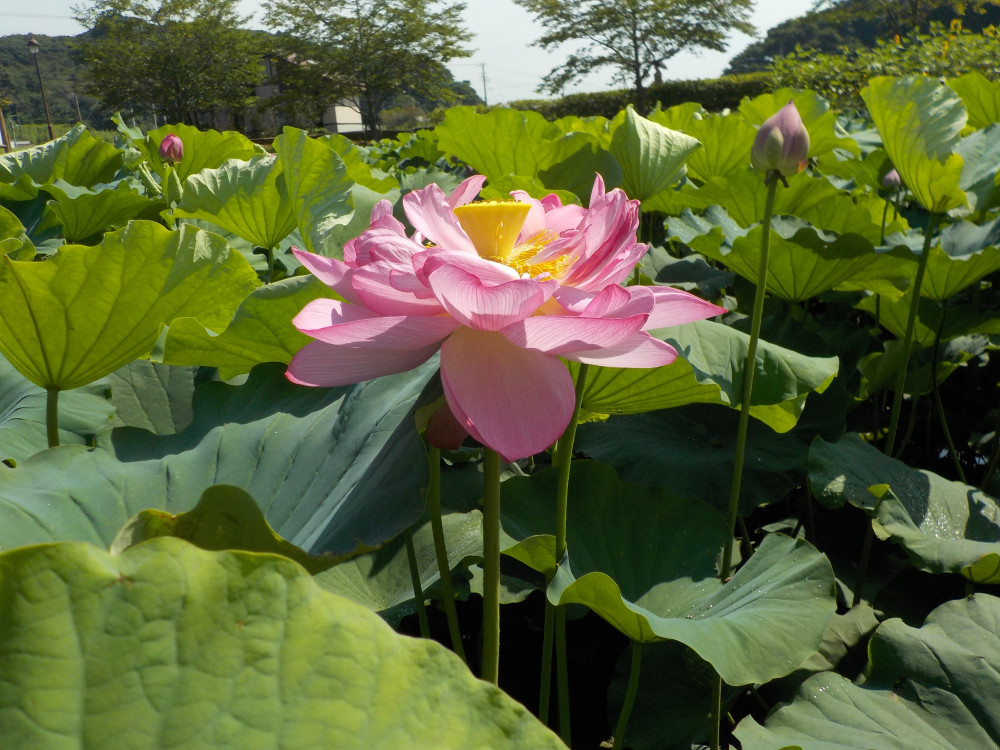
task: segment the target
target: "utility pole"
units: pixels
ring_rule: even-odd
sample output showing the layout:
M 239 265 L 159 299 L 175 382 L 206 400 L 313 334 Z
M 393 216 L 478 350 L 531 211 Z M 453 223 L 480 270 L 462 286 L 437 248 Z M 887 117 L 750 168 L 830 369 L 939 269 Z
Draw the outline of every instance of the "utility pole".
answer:
M 38 55 L 40 44 L 32 36 L 27 43 L 31 54 L 33 56 L 41 91 L 48 129 L 49 139 L 54 140 L 55 138 L 45 92 L 39 65 L 38 60 Z
M 77 115 L 77 122 L 83 123 L 82 117 L 80 109 L 78 96 L 73 92 L 74 101 Z
M 488 107 L 488 102 L 486 84 L 485 64 L 481 64 L 481 69 L 483 89 L 483 95 L 484 105 Z
M 9 153 L 13 151 L 13 146 L 8 135 L 8 131 L 7 131 L 2 108 L 0 108 L 0 138 L 2 138 L 5 152 Z M 8 102 L 11 100 L 4 100 Z

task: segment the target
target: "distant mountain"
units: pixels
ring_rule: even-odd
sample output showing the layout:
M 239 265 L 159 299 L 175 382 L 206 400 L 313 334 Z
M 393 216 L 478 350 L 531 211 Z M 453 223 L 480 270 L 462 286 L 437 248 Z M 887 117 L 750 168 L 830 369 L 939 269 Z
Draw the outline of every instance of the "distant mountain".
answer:
M 842 0 L 828 8 L 786 21 L 769 30 L 764 40 L 752 44 L 731 60 L 725 74 L 736 74 L 767 70 L 773 59 L 794 51 L 797 44 L 804 48 L 829 53 L 839 53 L 845 48 L 873 48 L 877 40 L 912 32 L 912 25 L 907 25 L 905 18 L 893 17 L 887 10 L 890 6 L 866 0 Z M 929 0 L 928 20 L 948 25 L 958 15 L 966 29 L 980 31 L 988 25 L 1000 25 L 1000 7 L 986 5 L 980 13 L 969 3 L 964 14 L 956 14 L 952 0 Z
M 38 61 L 53 123 L 74 123 L 78 120 L 74 95 L 79 97 L 79 109 L 85 123 L 99 129 L 112 128 L 109 119 L 112 113 L 99 109 L 96 99 L 83 92 L 88 73 L 75 47 L 91 33 L 85 32 L 76 36 L 34 36 L 39 44 Z M 12 103 L 3 109 L 9 127 L 18 121 L 26 123 L 45 123 L 45 116 L 35 65 L 27 44 L 29 36 L 25 35 L 0 36 L 0 97 L 12 98 Z

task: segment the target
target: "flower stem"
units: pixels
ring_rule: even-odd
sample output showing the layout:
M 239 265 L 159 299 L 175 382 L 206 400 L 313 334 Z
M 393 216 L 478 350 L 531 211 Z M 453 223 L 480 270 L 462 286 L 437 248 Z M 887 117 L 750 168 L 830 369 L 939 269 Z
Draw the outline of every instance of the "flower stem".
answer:
M 725 547 L 720 578 L 725 582 L 730 576 L 732 562 L 733 540 L 738 514 L 740 493 L 745 456 L 753 383 L 756 366 L 756 353 L 760 332 L 767 281 L 771 223 L 777 188 L 777 179 L 771 179 L 768 185 L 762 224 L 762 234 L 757 286 L 752 317 L 750 336 L 743 374 L 743 384 L 735 454 L 728 513 L 728 536 Z
M 711 724 L 712 730 L 710 746 L 711 750 L 720 750 L 721 746 L 721 714 L 723 683 L 721 676 L 717 676 L 713 688 Z
M 575 385 L 575 403 L 570 421 L 557 444 L 556 460 L 559 472 L 557 490 L 556 509 L 555 558 L 558 566 L 566 550 L 566 537 L 569 483 L 575 438 L 589 366 L 581 363 Z
M 441 468 L 440 449 L 432 446 L 428 449 L 429 469 L 428 504 L 436 558 L 441 584 L 442 597 L 453 651 L 464 661 L 467 661 L 462 643 L 450 571 L 450 567 L 443 528 L 441 500 Z
M 625 733 L 638 690 L 642 649 L 642 643 L 633 641 L 632 646 L 632 656 L 629 679 L 623 706 L 614 732 L 612 743 L 613 750 L 617 750 L 624 746 Z
M 567 747 L 571 747 L 571 716 L 569 694 L 568 659 L 566 637 L 566 610 L 564 606 L 559 606 L 554 609 L 555 627 L 555 644 L 558 698 L 559 722 L 559 736 Z
M 906 374 L 912 346 L 913 335 L 920 299 L 920 292 L 927 265 L 933 233 L 937 223 L 937 214 L 931 214 L 926 228 L 923 246 L 919 260 L 915 281 L 912 290 L 912 296 L 904 338 L 902 362 L 895 389 L 893 407 L 891 414 L 889 430 L 884 449 L 884 453 L 888 456 L 892 456 L 898 427 L 905 385 Z
M 548 724 L 551 689 L 551 681 L 553 646 L 555 618 L 555 609 L 546 599 L 544 618 L 540 685 L 539 692 L 539 701 L 538 718 L 544 724 Z
M 430 632 L 422 586 L 413 542 L 411 529 L 406 529 L 404 536 L 409 569 L 414 596 L 421 637 L 430 639 Z
M 483 507 L 483 650 L 481 670 L 481 679 L 494 684 L 498 683 L 500 623 L 499 618 L 500 578 L 500 474 L 501 458 L 493 449 L 484 448 L 483 470 L 484 484 Z
M 575 386 L 575 402 L 571 418 L 557 444 L 555 460 L 558 467 L 558 478 L 556 504 L 555 560 L 557 565 L 561 563 L 566 551 L 567 522 L 569 485 L 575 439 L 589 366 L 585 364 L 580 364 Z M 571 721 L 565 623 L 565 610 L 558 606 L 555 613 L 554 632 L 557 669 L 557 684 L 560 737 L 569 745 Z M 544 686 L 544 693 L 548 694 L 548 686 Z M 546 648 L 543 643 L 543 659 Z M 547 602 L 547 608 L 553 606 Z M 545 668 L 543 664 L 543 678 Z
M 48 445 L 51 449 L 60 445 L 58 431 L 58 407 L 59 387 L 47 387 L 46 412 L 46 429 Z

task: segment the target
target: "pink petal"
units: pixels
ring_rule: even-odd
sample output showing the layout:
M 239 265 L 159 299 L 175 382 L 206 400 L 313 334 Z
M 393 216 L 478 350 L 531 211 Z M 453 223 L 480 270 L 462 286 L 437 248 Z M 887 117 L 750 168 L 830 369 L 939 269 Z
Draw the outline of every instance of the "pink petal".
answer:
M 654 309 L 655 301 L 654 295 L 647 287 L 635 286 L 627 288 L 614 284 L 606 287 L 586 306 L 581 314 L 585 316 L 606 317 L 623 317 L 640 314 L 648 314 Z
M 484 175 L 473 175 L 465 180 L 447 197 L 446 202 L 449 208 L 453 209 L 458 206 L 472 202 L 477 196 L 481 190 L 486 178 Z
M 655 305 L 644 328 L 646 330 L 683 324 L 716 316 L 727 312 L 725 309 L 682 290 L 669 287 L 644 287 L 651 290 L 654 296 Z
M 650 336 L 643 331 L 618 344 L 601 349 L 567 353 L 561 356 L 578 362 L 609 367 L 654 368 L 672 363 L 677 358 L 677 352 L 672 346 Z
M 379 261 L 391 261 L 409 266 L 412 256 L 424 250 L 424 247 L 406 236 L 403 225 L 390 215 L 381 218 L 354 240 L 353 249 L 356 267 Z
M 642 329 L 646 315 L 638 315 L 625 318 L 604 318 L 569 316 L 534 316 L 505 327 L 499 332 L 512 343 L 522 348 L 543 352 L 553 355 L 612 347 L 629 338 Z
M 408 219 L 415 230 L 438 246 L 471 254 L 478 254 L 472 242 L 460 224 L 440 187 L 432 183 L 426 188 L 408 193 L 403 199 L 404 210 Z
M 461 328 L 444 342 L 441 351 L 441 378 L 447 400 L 457 420 L 472 436 L 510 462 L 542 451 L 555 442 L 566 428 L 572 415 L 575 399 L 573 380 L 564 365 L 555 357 L 518 348 L 498 333 Z
M 435 297 L 423 297 L 406 290 L 398 277 L 394 275 L 399 273 L 398 266 L 389 262 L 375 262 L 356 270 L 352 278 L 352 285 L 356 296 L 365 306 L 382 315 L 434 315 L 444 311 Z
M 421 349 L 374 352 L 370 349 L 334 346 L 321 341 L 314 341 L 302 348 L 293 358 L 285 375 L 291 382 L 309 386 L 330 387 L 356 383 L 382 376 L 407 371 L 419 365 L 432 356 L 438 347 L 434 345 Z
M 351 280 L 354 270 L 344 262 L 333 258 L 329 258 L 304 251 L 293 247 L 293 254 L 309 271 L 321 281 L 326 284 L 348 301 L 355 302 L 359 301 L 351 285 Z
M 332 345 L 353 349 L 378 350 L 379 354 L 370 354 L 376 359 L 383 351 L 406 351 L 439 345 L 441 341 L 458 328 L 458 322 L 446 316 L 378 316 L 352 320 L 304 332 L 316 339 Z
M 484 259 L 478 255 L 470 255 L 465 253 L 435 248 L 431 248 L 413 258 L 413 266 L 417 277 L 426 283 L 428 274 L 440 267 L 446 265 L 454 266 L 464 270 L 480 279 L 484 284 L 495 285 L 520 278 L 518 273 L 512 268 L 504 264 Z
M 488 287 L 475 275 L 454 265 L 446 264 L 438 267 L 428 274 L 429 285 L 444 308 L 465 326 L 480 330 L 495 331 L 530 316 L 547 300 L 558 285 L 556 281 L 542 282 L 531 279 L 517 279 Z
M 328 299 L 317 299 L 308 303 L 295 317 L 292 322 L 297 329 L 304 333 L 309 334 L 313 331 L 346 322 L 374 317 L 376 314 L 362 305 L 356 304 L 346 304 L 339 301 Z

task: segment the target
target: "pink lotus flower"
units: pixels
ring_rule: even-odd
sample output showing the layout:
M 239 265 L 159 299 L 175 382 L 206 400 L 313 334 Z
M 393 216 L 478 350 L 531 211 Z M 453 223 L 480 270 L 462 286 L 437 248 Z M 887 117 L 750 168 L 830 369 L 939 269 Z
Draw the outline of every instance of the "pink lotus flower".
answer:
M 810 143 L 809 134 L 792 99 L 784 107 L 765 121 L 758 130 L 751 152 L 751 163 L 754 169 L 763 172 L 776 171 L 785 177 L 791 176 L 801 171 L 807 166 Z
M 173 134 L 169 134 L 163 138 L 159 147 L 159 154 L 162 160 L 170 164 L 174 164 L 180 162 L 183 158 L 183 143 L 179 136 Z
M 672 362 L 678 354 L 671 346 L 648 335 L 647 330 L 707 318 L 725 311 L 686 292 L 666 287 L 621 286 L 647 248 L 636 242 L 639 206 L 618 189 L 606 193 L 598 175 L 588 208 L 562 204 L 555 194 L 538 201 L 519 191 L 511 202 L 472 202 L 486 178 L 476 175 L 464 181 L 448 198 L 436 184 L 404 196 L 403 209 L 418 234 L 408 238 L 385 200 L 373 210 L 371 227 L 344 247 L 344 262 L 296 250 L 301 262 L 347 301 L 324 299 L 311 302 L 293 320 L 298 329 L 316 339 L 294 355 L 286 376 L 295 383 L 326 387 L 343 385 L 411 369 L 441 350 L 441 376 L 447 404 L 463 429 L 510 461 L 542 451 L 558 439 L 571 418 L 575 400 L 573 379 L 561 359 L 617 367 L 657 367 Z

